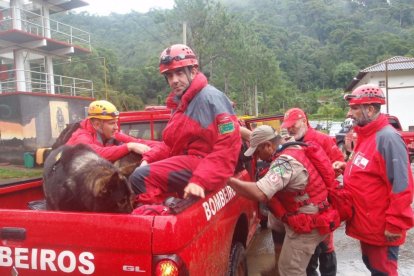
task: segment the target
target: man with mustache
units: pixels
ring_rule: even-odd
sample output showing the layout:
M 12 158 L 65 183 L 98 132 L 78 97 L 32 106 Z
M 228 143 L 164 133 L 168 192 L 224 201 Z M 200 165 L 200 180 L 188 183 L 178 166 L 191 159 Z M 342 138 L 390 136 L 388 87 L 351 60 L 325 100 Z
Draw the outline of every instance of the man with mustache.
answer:
M 333 166 L 344 170 L 344 188 L 352 194 L 354 203 L 354 216 L 346 222 L 346 234 L 360 241 L 363 262 L 373 275 L 387 275 L 394 276 L 398 275 L 398 260 L 399 246 L 404 244 L 407 231 L 414 226 L 412 205 L 413 199 L 413 178 L 406 145 L 397 131 L 390 125 L 386 116 L 380 112 L 381 106 L 386 103 L 383 91 L 375 85 L 368 84 L 359 86 L 350 94 L 344 95 L 349 107 L 348 116 L 355 120 L 354 130 L 358 138 L 352 157 L 347 163 L 336 161 Z
M 171 118 L 163 132 L 163 143 L 143 154 L 143 161 L 130 177 L 131 184 L 134 190 L 138 195 L 137 200 L 142 203 L 159 203 L 165 199 L 165 194 L 171 192 L 183 197 L 196 196 L 204 198 L 206 191 L 211 191 L 224 184 L 229 177 L 233 175 L 241 147 L 241 139 L 238 121 L 230 101 L 225 94 L 209 84 L 205 75 L 199 71 L 199 62 L 193 50 L 185 44 L 175 44 L 165 49 L 161 54 L 159 64 L 159 70 L 172 90 L 167 99 L 167 106 L 173 109 Z

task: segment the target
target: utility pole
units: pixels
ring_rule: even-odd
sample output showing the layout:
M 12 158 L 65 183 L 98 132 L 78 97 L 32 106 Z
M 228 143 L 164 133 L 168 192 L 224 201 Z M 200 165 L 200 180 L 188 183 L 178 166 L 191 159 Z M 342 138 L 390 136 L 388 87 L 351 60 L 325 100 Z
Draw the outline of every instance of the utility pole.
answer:
M 258 97 L 257 84 L 255 84 L 254 87 L 254 98 L 255 108 L 254 106 L 255 110 L 255 116 L 257 117 L 259 114 L 258 101 Z
M 183 44 L 186 45 L 187 45 L 187 38 L 186 34 L 187 30 L 186 32 L 187 26 L 187 24 L 184 20 L 183 25 Z
M 103 58 L 104 75 L 104 79 L 105 93 L 105 99 L 108 100 L 108 93 L 107 78 L 107 72 L 106 61 L 105 57 L 101 57 Z

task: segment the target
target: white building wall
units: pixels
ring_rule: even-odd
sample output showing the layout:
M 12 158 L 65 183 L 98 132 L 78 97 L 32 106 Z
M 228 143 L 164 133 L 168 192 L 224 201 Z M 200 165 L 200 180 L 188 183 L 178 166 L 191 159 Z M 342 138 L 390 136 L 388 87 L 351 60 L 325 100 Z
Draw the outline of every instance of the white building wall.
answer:
M 388 91 L 385 87 L 381 87 L 386 94 L 388 92 L 388 113 L 398 117 L 404 130 L 408 130 L 409 126 L 414 126 L 414 74 L 414 70 L 402 70 L 398 71 L 390 71 L 388 75 Z M 373 73 L 369 73 L 360 81 L 360 85 L 368 83 L 379 85 L 379 81 L 385 81 L 385 72 L 375 72 Z M 385 104 L 382 108 L 383 113 L 387 113 L 387 107 Z M 413 86 L 412 88 L 403 88 L 408 86 Z M 402 88 L 392 88 L 394 87 L 402 87 Z

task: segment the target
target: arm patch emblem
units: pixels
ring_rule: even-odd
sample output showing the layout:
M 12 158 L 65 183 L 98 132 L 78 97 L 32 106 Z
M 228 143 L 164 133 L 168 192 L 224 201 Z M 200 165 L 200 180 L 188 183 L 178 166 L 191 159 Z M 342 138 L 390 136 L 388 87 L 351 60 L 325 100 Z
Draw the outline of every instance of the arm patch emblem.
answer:
M 283 176 L 285 174 L 286 170 L 287 169 L 282 166 L 278 165 L 274 165 L 271 169 L 273 172 L 281 176 Z
M 218 125 L 219 133 L 222 134 L 227 134 L 233 132 L 235 129 L 234 123 L 231 120 L 230 122 L 224 123 Z
M 284 160 L 276 159 L 274 163 L 271 165 L 270 170 L 275 173 L 283 177 L 284 174 L 292 171 L 292 167 L 290 163 L 289 162 Z

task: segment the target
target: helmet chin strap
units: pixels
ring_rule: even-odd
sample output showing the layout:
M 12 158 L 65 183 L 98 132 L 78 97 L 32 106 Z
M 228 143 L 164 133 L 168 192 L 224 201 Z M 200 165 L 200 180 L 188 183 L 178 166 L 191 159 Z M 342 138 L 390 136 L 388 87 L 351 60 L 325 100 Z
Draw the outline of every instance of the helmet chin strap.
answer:
M 361 108 L 362 113 L 364 118 L 364 122 L 365 120 L 368 124 L 369 121 L 369 118 L 367 108 L 366 110 L 367 106 L 366 105 L 362 105 Z
M 101 140 L 99 141 L 103 143 L 106 141 L 104 141 L 105 139 L 103 133 L 103 128 L 102 124 L 98 125 L 100 126 L 98 127 L 93 124 L 92 125 L 96 132 L 98 137 L 98 140 Z
M 368 105 L 361 105 L 361 109 L 363 117 L 363 120 L 360 121 L 358 125 L 363 126 L 364 126 L 373 121 L 378 117 L 379 113 L 374 114 L 371 118 L 368 115 L 368 109 L 367 111 Z
M 188 66 L 184 68 L 184 71 L 186 75 L 188 82 L 189 83 L 185 90 L 184 90 L 182 95 L 184 95 L 190 86 L 192 81 L 191 75 L 190 66 Z

